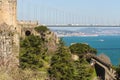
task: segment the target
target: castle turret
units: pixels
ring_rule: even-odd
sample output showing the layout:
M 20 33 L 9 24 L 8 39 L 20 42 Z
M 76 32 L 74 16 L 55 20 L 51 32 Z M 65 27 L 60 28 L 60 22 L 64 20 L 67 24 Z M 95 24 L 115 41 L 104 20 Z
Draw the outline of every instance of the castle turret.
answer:
M 5 23 L 8 25 L 11 25 L 15 27 L 16 25 L 16 9 L 17 1 L 15 0 L 0 0 L 0 24 Z
M 0 64 L 2 63 L 4 68 L 5 66 L 6 68 L 9 67 L 12 69 L 12 67 L 18 67 L 19 63 L 19 61 L 17 57 L 19 56 L 19 35 L 17 31 L 18 31 L 16 16 L 16 10 L 17 0 L 0 0 L 0 56 L 2 56 L 2 60 L 1 58 L 0 61 L 3 61 Z M 0 68 L 2 68 L 2 65 L 0 65 Z M 8 65 L 8 61 L 9 63 L 11 65 Z

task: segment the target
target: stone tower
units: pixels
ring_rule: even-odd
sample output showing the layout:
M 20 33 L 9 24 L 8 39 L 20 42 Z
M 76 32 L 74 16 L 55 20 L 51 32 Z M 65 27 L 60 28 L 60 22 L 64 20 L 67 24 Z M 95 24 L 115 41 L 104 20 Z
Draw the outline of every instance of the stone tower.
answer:
M 15 0 L 0 0 L 0 25 L 2 23 L 6 23 L 7 25 L 11 25 L 15 27 L 17 25 L 16 22 L 16 9 L 17 1 Z
M 8 61 L 9 63 L 9 67 L 17 67 L 19 65 L 19 61 L 17 57 L 19 56 L 19 37 L 17 23 L 16 13 L 16 9 L 17 1 L 15 0 L 0 0 L 0 65 L 1 63 L 0 68 L 3 64 L 4 67 L 8 67 Z

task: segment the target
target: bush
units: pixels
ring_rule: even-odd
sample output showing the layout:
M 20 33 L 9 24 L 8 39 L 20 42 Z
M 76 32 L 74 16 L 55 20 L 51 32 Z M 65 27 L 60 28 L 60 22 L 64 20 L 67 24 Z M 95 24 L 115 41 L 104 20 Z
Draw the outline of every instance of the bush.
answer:
M 78 43 L 71 45 L 69 48 L 72 54 L 76 54 L 80 56 L 81 55 L 88 53 L 92 53 L 95 54 L 97 53 L 97 50 L 93 48 L 86 44 Z
M 38 69 L 42 67 L 43 67 L 43 62 L 42 57 L 45 52 L 44 53 L 44 49 L 42 49 L 43 41 L 37 36 L 31 35 L 27 37 L 23 40 L 22 40 L 20 45 L 21 49 L 20 52 L 21 50 L 20 55 L 20 66 L 22 69 L 29 68 L 34 69 Z
M 119 80 L 120 80 L 120 65 L 116 67 L 116 79 Z
M 51 80 L 89 80 L 93 73 L 94 69 L 90 67 L 88 63 L 85 59 L 86 58 L 83 58 L 79 60 L 76 61 L 72 60 L 71 52 L 70 52 L 69 48 L 65 47 L 63 42 L 60 40 L 59 44 L 60 43 L 57 51 L 56 54 L 54 54 L 51 60 L 51 65 L 49 66 L 51 66 L 49 70 L 48 70 L 50 77 Z
M 35 29 L 38 33 L 45 32 L 49 30 L 46 26 L 41 26 L 43 25 L 36 27 L 35 28 Z

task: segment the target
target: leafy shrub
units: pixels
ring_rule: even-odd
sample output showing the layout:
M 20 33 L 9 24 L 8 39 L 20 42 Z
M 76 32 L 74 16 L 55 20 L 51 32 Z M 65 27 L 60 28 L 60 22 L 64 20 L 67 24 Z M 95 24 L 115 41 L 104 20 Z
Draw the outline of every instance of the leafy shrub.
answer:
M 49 30 L 46 26 L 40 25 L 42 26 L 35 27 L 35 29 L 38 33 L 45 32 Z
M 39 68 L 43 67 L 42 53 L 43 55 L 44 53 L 44 48 L 42 51 L 42 47 L 43 41 L 37 36 L 31 35 L 27 37 L 23 40 L 22 40 L 20 45 L 21 49 L 20 52 L 21 50 L 20 55 L 20 67 L 24 69 L 27 68 L 35 69 L 39 69 Z
M 93 48 L 86 44 L 78 43 L 72 45 L 68 48 L 70 49 L 71 53 L 81 55 L 81 54 L 90 53 L 96 54 L 97 52 L 97 50 Z

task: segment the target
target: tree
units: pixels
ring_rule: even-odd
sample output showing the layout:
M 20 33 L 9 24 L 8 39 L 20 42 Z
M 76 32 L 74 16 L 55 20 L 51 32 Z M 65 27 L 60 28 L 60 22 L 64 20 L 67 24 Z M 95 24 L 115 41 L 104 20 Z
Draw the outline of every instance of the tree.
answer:
M 94 68 L 91 67 L 85 59 L 81 59 L 79 60 L 74 62 L 76 70 L 75 73 L 76 71 L 75 75 L 74 80 L 90 80 L 92 75 L 94 72 Z
M 73 80 L 74 79 L 73 75 L 74 77 L 74 68 L 73 61 L 72 61 L 70 52 L 68 48 L 64 46 L 64 44 L 62 40 L 60 40 L 60 45 L 59 43 L 58 50 L 57 49 L 56 54 L 54 54 L 51 60 L 51 66 L 48 72 L 49 72 L 50 76 L 51 79 L 60 80 Z
M 40 25 L 42 26 L 35 27 L 35 29 L 38 33 L 42 33 L 48 31 L 49 30 L 46 26 Z
M 120 65 L 116 67 L 116 79 L 119 80 L 120 80 Z
M 88 58 L 82 57 L 87 53 L 96 54 L 97 52 L 97 50 L 93 48 L 86 44 L 78 43 L 71 45 L 69 48 L 72 54 L 75 54 L 79 56 L 79 60 L 75 61 L 74 63 L 76 70 L 76 77 L 73 79 L 78 80 L 90 80 L 91 77 L 94 72 L 94 68 L 92 68 L 89 64 L 86 59 Z
M 46 37 L 45 32 L 49 31 L 49 29 L 45 26 L 42 25 L 34 28 L 36 32 L 37 31 L 39 34 L 40 32 L 41 39 L 44 40 L 45 40 L 45 35 Z
M 78 43 L 71 45 L 69 48 L 71 52 L 71 53 L 76 54 L 80 56 L 81 55 L 83 55 L 87 53 L 91 53 L 96 54 L 97 52 L 97 50 L 93 48 L 86 44 Z
M 54 54 L 51 60 L 51 65 L 49 66 L 51 66 L 49 70 L 48 70 L 51 80 L 53 79 L 56 80 L 89 80 L 93 72 L 93 70 L 89 65 L 87 61 L 86 62 L 85 58 L 83 58 L 77 61 L 74 61 L 71 57 L 71 53 L 69 49 L 70 48 L 68 48 L 64 46 L 64 42 L 61 40 L 60 40 L 58 49 L 55 55 Z
M 21 48 L 20 53 L 20 67 L 24 69 L 27 68 L 36 69 L 38 69 L 44 66 L 43 65 L 42 55 L 45 53 L 44 50 L 42 50 L 43 41 L 40 39 L 40 37 L 32 35 L 31 35 L 27 37 L 23 40 L 21 40 L 20 45 Z

